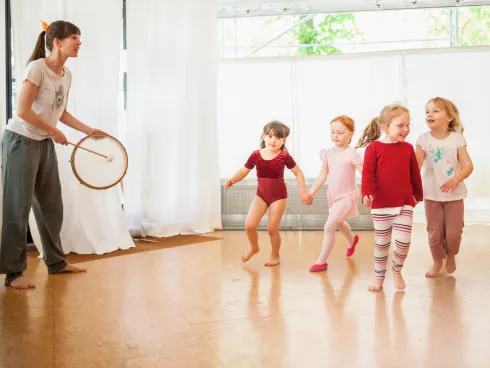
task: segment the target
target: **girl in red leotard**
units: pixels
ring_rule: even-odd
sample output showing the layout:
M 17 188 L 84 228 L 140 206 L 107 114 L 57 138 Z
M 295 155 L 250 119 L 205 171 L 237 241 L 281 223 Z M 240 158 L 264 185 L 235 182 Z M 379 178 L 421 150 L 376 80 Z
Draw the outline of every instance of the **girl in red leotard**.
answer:
M 253 152 L 248 159 L 244 167 L 237 172 L 226 184 L 226 189 L 245 178 L 254 167 L 256 167 L 258 183 L 257 194 L 249 210 L 245 226 L 251 249 L 241 257 L 242 262 L 246 262 L 259 251 L 257 227 L 269 207 L 268 224 L 268 231 L 271 241 L 272 250 L 270 259 L 264 266 L 277 266 L 280 262 L 279 254 L 281 242 L 279 227 L 286 205 L 287 195 L 287 190 L 284 178 L 284 168 L 286 167 L 293 172 L 300 187 L 300 195 L 303 202 L 308 205 L 312 203 L 312 197 L 308 194 L 305 184 L 305 179 L 303 173 L 285 147 L 286 139 L 289 135 L 290 129 L 280 121 L 273 121 L 264 127 L 261 139 L 260 149 Z

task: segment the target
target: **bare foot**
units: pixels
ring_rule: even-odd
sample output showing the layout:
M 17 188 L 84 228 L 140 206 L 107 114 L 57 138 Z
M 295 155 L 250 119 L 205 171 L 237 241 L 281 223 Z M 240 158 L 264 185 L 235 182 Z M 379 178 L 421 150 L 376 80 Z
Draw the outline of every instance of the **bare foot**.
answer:
M 263 265 L 267 267 L 272 267 L 276 266 L 280 264 L 280 260 L 279 256 L 271 256 L 270 260 Z
M 376 292 L 380 291 L 383 287 L 384 279 L 374 277 L 373 280 L 373 285 L 370 285 L 368 288 L 369 291 L 373 291 Z
M 258 253 L 260 249 L 259 247 L 255 248 L 256 247 L 251 247 L 248 252 L 241 256 L 241 261 L 244 263 L 250 260 L 254 255 Z
M 58 272 L 59 273 L 77 273 L 86 272 L 86 269 L 75 266 L 71 264 L 67 264 L 65 268 Z
M 428 278 L 435 278 L 441 269 L 443 264 L 443 261 L 441 260 L 439 261 L 434 261 L 434 262 L 431 268 L 426 272 L 425 276 Z
M 406 286 L 403 276 L 398 272 L 393 272 L 393 278 L 395 286 L 398 290 L 404 290 Z
M 35 285 L 29 280 L 24 276 L 21 276 L 12 281 L 8 286 L 9 286 L 15 289 L 30 289 L 35 288 Z
M 456 264 L 455 257 L 453 256 L 448 256 L 446 262 L 446 264 L 445 268 L 447 273 L 450 274 L 454 273 L 456 270 Z

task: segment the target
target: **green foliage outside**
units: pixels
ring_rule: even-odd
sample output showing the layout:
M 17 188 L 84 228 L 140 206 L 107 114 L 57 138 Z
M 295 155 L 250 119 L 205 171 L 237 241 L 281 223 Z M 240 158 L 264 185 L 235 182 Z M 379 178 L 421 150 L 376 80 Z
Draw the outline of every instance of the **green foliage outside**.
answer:
M 319 23 L 315 23 L 316 18 L 312 18 L 295 29 L 293 33 L 296 43 L 308 45 L 311 44 L 321 44 L 321 46 L 301 47 L 298 51 L 298 55 L 329 55 L 342 53 L 343 52 L 332 43 L 344 41 L 352 41 L 362 36 L 355 22 L 355 15 L 348 13 L 341 13 L 335 14 L 322 15 L 323 19 Z
M 340 13 L 315 16 L 292 31 L 294 39 L 293 43 L 308 45 L 313 44 L 322 46 L 298 47 L 298 55 L 328 55 L 339 54 L 343 51 L 334 45 L 335 43 L 362 40 L 363 34 L 356 24 L 356 15 L 351 13 Z M 444 9 L 443 11 L 431 13 L 428 17 L 428 36 L 434 36 L 451 37 L 451 46 L 471 46 L 490 45 L 490 6 L 473 7 Z M 302 15 L 299 19 L 307 17 Z
M 427 12 L 428 36 L 450 37 L 451 45 L 456 47 L 459 46 L 475 46 L 490 45 L 490 6 L 479 6 L 477 7 L 465 7 L 444 9 L 437 13 Z
M 459 46 L 469 46 L 490 45 L 490 6 L 482 6 L 480 7 L 476 7 L 461 9 L 459 13 L 460 18 L 459 22 L 460 26 L 459 39 Z

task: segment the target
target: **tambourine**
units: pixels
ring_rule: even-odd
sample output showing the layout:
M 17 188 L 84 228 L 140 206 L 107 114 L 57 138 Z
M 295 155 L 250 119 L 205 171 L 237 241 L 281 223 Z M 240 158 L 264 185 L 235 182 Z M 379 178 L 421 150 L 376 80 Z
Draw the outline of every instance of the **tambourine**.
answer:
M 125 147 L 115 138 L 109 135 L 104 134 L 88 135 L 82 139 L 76 144 L 67 142 L 74 147 L 70 160 L 73 173 L 79 182 L 86 187 L 97 190 L 103 190 L 111 188 L 117 185 L 124 177 L 127 171 L 128 165 L 128 157 Z

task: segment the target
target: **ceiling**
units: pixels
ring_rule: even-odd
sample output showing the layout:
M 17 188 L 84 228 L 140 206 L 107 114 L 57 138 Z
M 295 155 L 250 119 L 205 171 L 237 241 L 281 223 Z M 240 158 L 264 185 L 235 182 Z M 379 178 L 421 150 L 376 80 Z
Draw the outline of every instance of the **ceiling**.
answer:
M 379 10 L 414 8 L 460 6 L 483 5 L 490 5 L 490 0 L 216 0 L 217 4 L 218 16 L 222 18 L 231 17 L 288 14 L 322 13 L 329 12 L 356 11 Z

